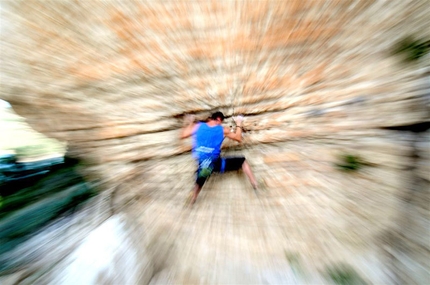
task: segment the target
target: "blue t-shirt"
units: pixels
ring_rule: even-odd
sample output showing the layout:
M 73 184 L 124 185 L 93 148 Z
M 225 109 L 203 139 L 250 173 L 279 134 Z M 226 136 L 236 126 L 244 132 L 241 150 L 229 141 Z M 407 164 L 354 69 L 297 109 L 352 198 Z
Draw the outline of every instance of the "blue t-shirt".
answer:
M 213 159 L 220 156 L 221 148 L 222 143 L 224 139 L 224 128 L 220 125 L 212 126 L 214 127 L 209 126 L 205 123 L 199 123 L 196 128 L 195 132 L 193 134 L 193 144 L 192 153 L 194 158 L 201 161 L 209 158 Z

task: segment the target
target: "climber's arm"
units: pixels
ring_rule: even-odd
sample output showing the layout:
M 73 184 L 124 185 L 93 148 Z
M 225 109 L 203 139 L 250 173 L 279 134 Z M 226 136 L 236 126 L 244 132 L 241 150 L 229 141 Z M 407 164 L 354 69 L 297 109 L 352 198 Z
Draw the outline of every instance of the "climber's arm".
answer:
M 195 118 L 194 116 L 186 116 L 185 119 L 185 125 L 182 129 L 181 131 L 180 138 L 183 139 L 189 137 L 194 133 L 195 129 L 197 126 L 198 125 L 194 122 Z
M 241 126 L 237 126 L 235 132 L 231 132 L 229 128 L 225 127 L 224 130 L 224 136 L 228 138 L 236 141 L 241 142 L 242 138 L 242 128 Z
M 236 124 L 236 129 L 234 133 L 229 130 L 231 129 L 227 128 L 224 128 L 224 136 L 236 141 L 241 142 L 242 140 L 242 126 L 244 118 L 240 115 L 241 116 L 233 117 L 233 118 Z
M 188 126 L 183 128 L 181 132 L 180 138 L 183 139 L 189 137 L 193 134 L 193 131 L 196 125 L 196 124 L 192 123 L 194 124 L 192 124 Z

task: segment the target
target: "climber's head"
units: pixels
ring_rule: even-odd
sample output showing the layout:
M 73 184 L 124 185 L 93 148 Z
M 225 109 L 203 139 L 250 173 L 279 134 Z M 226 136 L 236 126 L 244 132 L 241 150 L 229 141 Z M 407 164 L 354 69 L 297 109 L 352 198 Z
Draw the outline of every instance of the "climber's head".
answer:
M 222 112 L 216 111 L 218 112 L 213 113 L 210 118 L 212 120 L 216 121 L 220 124 L 222 123 L 225 117 Z

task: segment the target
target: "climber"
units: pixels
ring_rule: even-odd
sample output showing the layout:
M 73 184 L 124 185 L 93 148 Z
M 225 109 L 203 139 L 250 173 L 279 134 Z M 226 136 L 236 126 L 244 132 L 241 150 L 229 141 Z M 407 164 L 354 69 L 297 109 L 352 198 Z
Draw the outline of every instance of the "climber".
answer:
M 224 114 L 220 112 L 216 112 L 205 122 L 194 123 L 195 117 L 189 115 L 185 117 L 185 126 L 182 130 L 181 135 L 181 139 L 192 136 L 193 142 L 192 153 L 193 157 L 198 163 L 196 182 L 193 193 L 191 204 L 194 204 L 202 187 L 205 182 L 214 171 L 220 173 L 242 169 L 247 176 L 255 191 L 257 188 L 257 183 L 249 165 L 243 156 L 239 157 L 231 157 L 221 158 L 220 155 L 222 143 L 225 137 L 236 141 L 241 142 L 242 138 L 242 126 L 243 118 L 241 116 L 234 118 L 236 125 L 236 131 L 231 133 L 230 129 L 221 125 L 224 119 Z

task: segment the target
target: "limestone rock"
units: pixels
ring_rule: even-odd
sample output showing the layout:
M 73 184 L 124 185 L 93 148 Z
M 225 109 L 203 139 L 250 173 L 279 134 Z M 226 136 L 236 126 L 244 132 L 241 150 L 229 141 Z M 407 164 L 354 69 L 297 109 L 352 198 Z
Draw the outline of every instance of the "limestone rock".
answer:
M 149 239 L 148 254 L 155 263 L 153 284 L 167 282 L 203 283 L 238 282 L 295 282 L 301 278 L 291 273 L 292 262 L 286 262 L 285 251 L 299 252 L 311 284 L 325 282 L 321 272 L 330 263 L 347 262 L 370 283 L 423 283 L 429 275 L 428 257 L 429 245 L 425 240 L 428 217 L 423 203 L 428 200 L 428 133 L 417 134 L 417 127 L 423 132 L 430 121 L 428 53 L 419 61 L 407 65 L 391 51 L 400 39 L 411 36 L 430 38 L 430 6 L 426 0 L 358 1 L 127 1 L 127 5 L 120 1 L 9 1 L 2 1 L 0 98 L 5 100 L 37 130 L 48 136 L 68 143 L 68 153 L 84 160 L 87 178 L 101 181 L 106 193 L 113 193 L 113 210 L 131 217 L 134 225 L 145 230 Z M 263 192 L 254 194 L 241 172 L 212 177 L 202 192 L 199 202 L 193 210 L 183 207 L 192 185 L 195 166 L 190 156 L 190 140 L 178 140 L 184 114 L 191 113 L 204 120 L 213 110 L 221 110 L 227 116 L 226 125 L 234 129 L 231 117 L 242 113 L 246 117 L 242 144 L 227 142 L 223 145 L 224 155 L 244 154 L 257 175 Z M 364 162 L 356 172 L 341 172 L 336 167 L 342 154 L 360 157 Z M 400 233 L 407 224 L 411 234 Z M 120 282 L 106 273 L 107 281 Z M 226 273 L 224 268 L 239 268 Z

